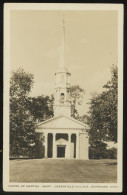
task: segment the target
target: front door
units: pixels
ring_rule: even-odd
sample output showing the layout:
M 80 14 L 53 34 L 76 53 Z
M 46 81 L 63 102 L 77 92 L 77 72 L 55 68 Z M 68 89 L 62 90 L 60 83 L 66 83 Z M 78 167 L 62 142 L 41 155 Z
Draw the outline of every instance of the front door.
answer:
M 57 158 L 65 158 L 65 146 L 57 146 Z

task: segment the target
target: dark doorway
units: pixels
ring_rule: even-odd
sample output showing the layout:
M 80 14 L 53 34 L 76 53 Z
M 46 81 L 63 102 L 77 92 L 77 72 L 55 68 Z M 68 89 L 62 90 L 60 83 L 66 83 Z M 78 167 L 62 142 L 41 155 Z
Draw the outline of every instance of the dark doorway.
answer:
M 57 149 L 57 157 L 60 158 L 65 158 L 65 146 L 58 146 Z

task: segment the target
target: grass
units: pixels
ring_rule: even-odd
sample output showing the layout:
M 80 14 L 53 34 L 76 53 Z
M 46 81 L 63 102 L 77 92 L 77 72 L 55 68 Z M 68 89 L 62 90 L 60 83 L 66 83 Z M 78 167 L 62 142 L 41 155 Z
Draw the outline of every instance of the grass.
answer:
M 117 182 L 117 165 L 116 160 L 104 159 L 106 160 L 80 160 L 72 159 L 74 160 L 60 159 L 29 159 L 27 160 L 21 159 L 17 160 L 10 160 L 10 182 L 15 182 L 36 183 L 113 183 Z

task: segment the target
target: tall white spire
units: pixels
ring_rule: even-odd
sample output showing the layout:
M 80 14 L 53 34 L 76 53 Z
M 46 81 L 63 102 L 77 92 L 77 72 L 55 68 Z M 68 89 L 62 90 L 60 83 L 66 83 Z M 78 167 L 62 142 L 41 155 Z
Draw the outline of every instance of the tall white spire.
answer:
M 63 68 L 65 68 L 65 22 L 64 15 L 63 13 L 62 26 L 62 39 L 61 50 L 60 61 L 60 65 L 59 66 Z

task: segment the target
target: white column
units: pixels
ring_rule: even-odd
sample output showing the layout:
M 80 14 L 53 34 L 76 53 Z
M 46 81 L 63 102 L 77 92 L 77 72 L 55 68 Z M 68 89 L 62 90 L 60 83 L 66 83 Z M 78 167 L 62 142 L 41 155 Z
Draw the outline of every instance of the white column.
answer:
M 48 141 L 48 135 L 49 134 L 45 133 L 45 158 L 47 158 L 48 148 L 48 143 L 47 145 Z
M 69 133 L 68 136 L 68 158 L 71 158 L 71 133 Z
M 53 133 L 53 158 L 56 158 L 56 133 Z
M 79 134 L 76 134 L 76 159 L 79 159 Z

